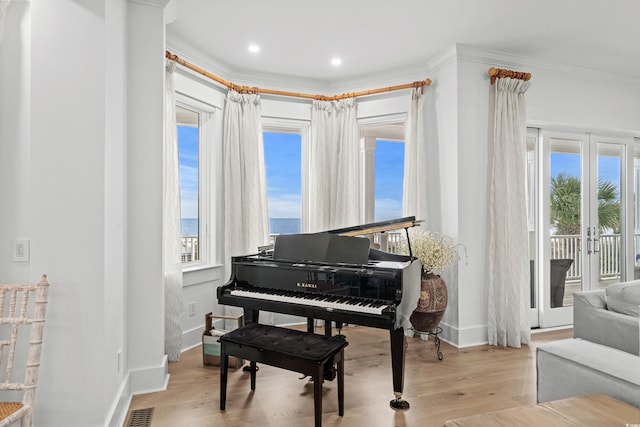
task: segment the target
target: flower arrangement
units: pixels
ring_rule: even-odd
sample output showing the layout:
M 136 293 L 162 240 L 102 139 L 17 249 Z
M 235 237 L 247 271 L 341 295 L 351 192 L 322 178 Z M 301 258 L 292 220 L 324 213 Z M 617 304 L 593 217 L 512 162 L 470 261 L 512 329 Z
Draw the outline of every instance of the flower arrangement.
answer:
M 440 233 L 419 229 L 410 229 L 409 236 L 413 255 L 419 259 L 422 265 L 423 277 L 430 273 L 435 274 L 439 274 L 446 270 L 456 258 L 460 259 L 458 252 L 458 247 L 462 246 L 465 250 L 465 259 L 466 257 L 466 248 L 460 243 L 455 243 L 451 237 Z M 404 252 L 408 254 L 408 248 L 406 242 L 404 244 Z

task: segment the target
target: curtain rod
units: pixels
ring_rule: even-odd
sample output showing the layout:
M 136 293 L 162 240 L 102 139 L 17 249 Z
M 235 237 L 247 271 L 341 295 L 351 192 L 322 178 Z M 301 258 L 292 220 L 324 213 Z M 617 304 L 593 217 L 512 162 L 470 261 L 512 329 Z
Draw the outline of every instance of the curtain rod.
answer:
M 502 78 L 506 77 L 518 79 L 526 81 L 530 80 L 532 76 L 531 73 L 525 72 L 520 72 L 509 70 L 503 69 L 499 69 L 492 67 L 488 71 L 491 80 L 491 84 L 493 84 L 497 78 Z
M 257 93 L 293 97 L 317 100 L 326 101 L 338 100 L 376 94 L 411 88 L 422 88 L 431 84 L 431 79 L 427 79 L 411 83 L 381 88 L 332 96 L 316 95 L 276 90 L 237 85 L 210 73 L 205 70 L 182 59 L 166 50 L 165 55 L 166 58 L 207 77 L 230 89 L 234 90 L 240 93 Z

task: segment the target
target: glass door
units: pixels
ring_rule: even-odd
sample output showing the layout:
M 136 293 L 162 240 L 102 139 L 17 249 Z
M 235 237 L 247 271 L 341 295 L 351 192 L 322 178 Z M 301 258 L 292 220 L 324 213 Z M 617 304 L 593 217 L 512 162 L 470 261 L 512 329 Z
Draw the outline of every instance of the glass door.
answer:
M 537 303 L 540 327 L 549 327 L 572 323 L 572 294 L 581 289 L 585 261 L 582 256 L 582 233 L 585 217 L 584 212 L 585 204 L 588 199 L 588 185 L 584 185 L 585 168 L 589 163 L 584 161 L 588 148 L 588 135 L 572 134 L 561 134 L 545 132 L 542 145 L 543 175 L 541 197 L 544 202 L 541 213 L 541 239 L 538 257 L 541 261 L 536 266 L 537 276 L 542 279 L 538 285 L 539 293 Z
M 595 153 L 591 160 L 592 166 L 596 171 L 592 177 L 589 210 L 591 227 L 587 227 L 587 237 L 586 254 L 590 259 L 590 270 L 585 274 L 584 289 L 601 289 L 612 283 L 620 281 L 627 276 L 625 272 L 626 261 L 625 252 L 626 236 L 624 232 L 624 203 L 621 197 L 625 188 L 622 178 L 625 145 L 609 139 L 595 136 L 591 138 Z
M 538 313 L 538 326 L 548 327 L 572 324 L 573 295 L 576 291 L 602 288 L 611 283 L 622 280 L 632 272 L 628 261 L 635 261 L 630 252 L 635 242 L 631 234 L 627 235 L 625 212 L 626 192 L 631 182 L 625 170 L 632 170 L 625 162 L 625 154 L 633 146 L 626 140 L 594 136 L 587 134 L 575 134 L 544 132 L 540 156 L 542 176 L 538 196 L 543 202 L 538 210 L 539 218 L 537 225 L 542 232 L 537 232 L 536 261 L 532 269 L 534 277 L 535 299 L 531 309 Z
M 527 208 L 528 224 L 530 271 L 530 317 L 531 327 L 539 327 L 538 295 L 539 297 L 537 275 L 535 267 L 539 245 L 537 243 L 538 218 L 539 198 L 537 195 L 539 186 L 538 179 L 539 175 L 538 161 L 541 144 L 539 128 L 528 128 L 526 140 L 527 160 L 527 199 L 528 203 Z

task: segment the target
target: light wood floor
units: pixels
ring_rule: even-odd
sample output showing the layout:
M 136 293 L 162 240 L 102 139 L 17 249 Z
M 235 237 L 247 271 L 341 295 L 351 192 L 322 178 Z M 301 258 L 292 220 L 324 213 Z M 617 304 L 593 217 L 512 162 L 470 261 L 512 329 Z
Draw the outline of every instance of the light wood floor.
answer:
M 436 358 L 433 337 L 426 342 L 417 337 L 408 340 L 405 368 L 404 398 L 412 405 L 408 411 L 393 411 L 388 402 L 393 398 L 388 331 L 362 327 L 347 327 L 342 330 L 350 344 L 345 350 L 345 413 L 343 417 L 337 416 L 337 383 L 324 381 L 323 390 L 323 425 L 344 427 L 441 426 L 447 419 L 535 403 L 536 397 L 535 348 L 543 342 L 572 337 L 572 329 L 532 334 L 532 345 L 517 349 L 484 345 L 461 349 L 442 343 L 443 361 Z M 129 409 L 154 408 L 151 427 L 276 426 L 313 426 L 313 386 L 306 379 L 300 380 L 297 373 L 262 365 L 257 375 L 256 391 L 250 392 L 249 373 L 238 370 L 229 370 L 226 412 L 219 411 L 219 368 L 203 366 L 200 346 L 183 353 L 180 361 L 169 365 L 170 377 L 168 389 L 163 392 L 134 396 Z

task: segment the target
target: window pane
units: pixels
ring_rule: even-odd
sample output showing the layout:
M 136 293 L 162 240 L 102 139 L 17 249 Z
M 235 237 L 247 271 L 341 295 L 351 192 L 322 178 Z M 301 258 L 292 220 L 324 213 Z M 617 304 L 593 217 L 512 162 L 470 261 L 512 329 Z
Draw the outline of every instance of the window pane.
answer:
M 550 138 L 550 189 L 549 193 L 550 219 L 549 241 L 550 253 L 550 282 L 554 284 L 563 282 L 554 276 L 560 272 L 560 278 L 566 271 L 564 291 L 563 296 L 560 285 L 551 290 L 551 284 L 544 284 L 548 294 L 554 293 L 550 298 L 550 308 L 572 305 L 574 292 L 581 290 L 582 272 L 584 267 L 580 256 L 581 234 L 583 217 L 582 212 L 583 192 L 586 188 L 581 180 L 582 174 L 582 140 Z M 572 261 L 567 268 L 566 260 Z M 562 270 L 564 264 L 567 270 Z
M 176 107 L 178 143 L 180 171 L 181 211 L 182 241 L 182 262 L 191 262 L 199 260 L 199 183 L 198 162 L 199 142 L 198 113 L 182 108 Z
M 620 199 L 621 177 L 621 166 L 625 148 L 619 144 L 600 143 L 597 144 L 598 156 L 598 163 L 597 167 L 598 181 L 597 195 L 598 199 L 598 225 L 599 229 L 597 245 L 599 252 L 599 287 L 603 288 L 613 282 L 622 280 L 621 273 L 622 262 L 621 257 L 623 251 L 621 247 L 621 218 L 623 218 L 622 205 Z
M 404 166 L 404 143 L 400 142 L 376 140 L 375 163 L 374 169 L 375 173 L 374 183 L 375 189 L 375 200 L 374 204 L 375 214 L 375 221 L 382 221 L 390 219 L 402 217 L 402 201 Z
M 534 309 L 537 305 L 537 292 L 535 272 L 536 252 L 536 206 L 536 162 L 535 151 L 537 143 L 537 135 L 533 135 L 529 134 L 526 139 L 527 155 L 527 174 L 528 196 L 528 225 L 529 239 L 530 277 L 530 307 Z
M 294 133 L 264 132 L 263 137 L 266 172 L 270 235 L 301 233 L 301 135 Z

